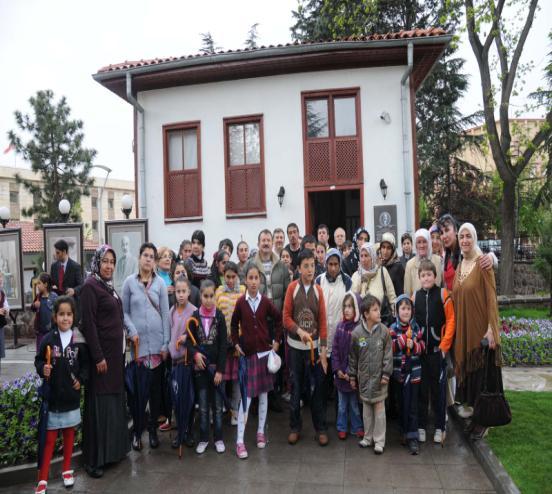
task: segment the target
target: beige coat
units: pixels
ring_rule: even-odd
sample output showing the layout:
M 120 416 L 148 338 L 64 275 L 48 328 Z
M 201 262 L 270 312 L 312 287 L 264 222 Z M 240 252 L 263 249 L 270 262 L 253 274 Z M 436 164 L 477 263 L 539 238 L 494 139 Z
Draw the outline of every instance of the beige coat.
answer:
M 351 291 L 358 294 L 363 298 L 369 293 L 377 298 L 381 302 L 383 301 L 384 291 L 382 281 L 381 271 L 383 268 L 383 275 L 387 292 L 387 296 L 392 308 L 395 306 L 396 296 L 393 283 L 387 269 L 379 266 L 376 273 L 369 281 L 362 281 L 361 276 L 357 270 L 352 277 L 352 284 Z
M 404 294 L 411 297 L 415 291 L 421 289 L 421 285 L 418 273 L 419 263 L 417 257 L 414 257 L 407 262 L 405 270 L 404 287 Z M 442 273 L 442 264 L 441 259 L 437 254 L 432 254 L 431 259 L 436 268 L 437 275 L 435 284 L 441 287 Z

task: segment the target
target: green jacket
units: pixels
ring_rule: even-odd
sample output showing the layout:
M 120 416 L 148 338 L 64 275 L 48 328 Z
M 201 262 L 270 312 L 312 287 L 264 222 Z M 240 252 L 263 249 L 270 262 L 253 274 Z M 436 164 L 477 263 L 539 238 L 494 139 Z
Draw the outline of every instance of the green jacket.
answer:
M 361 399 L 368 403 L 374 403 L 384 400 L 387 396 L 388 382 L 393 370 L 392 340 L 388 329 L 383 324 L 379 323 L 373 327 L 371 331 L 367 330 L 363 318 L 352 332 L 351 349 L 349 355 L 349 366 L 348 373 L 350 377 L 355 379 Z M 386 384 L 380 384 L 383 379 Z

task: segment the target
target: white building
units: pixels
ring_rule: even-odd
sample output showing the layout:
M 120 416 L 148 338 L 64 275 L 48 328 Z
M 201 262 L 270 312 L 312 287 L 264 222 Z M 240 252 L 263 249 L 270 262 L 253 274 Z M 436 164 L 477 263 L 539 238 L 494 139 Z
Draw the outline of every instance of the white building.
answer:
M 208 251 L 212 251 L 223 237 L 255 243 L 259 230 L 285 226 L 292 221 L 299 224 L 301 233 L 314 231 L 318 223 L 346 227 L 349 239 L 357 225 L 365 225 L 375 234 L 387 228 L 400 234 L 417 226 L 417 167 L 415 155 L 415 117 L 412 112 L 415 92 L 452 38 L 438 28 L 369 36 L 348 40 L 319 43 L 299 43 L 176 58 L 121 63 L 100 69 L 94 79 L 135 106 L 135 160 L 138 215 L 149 218 L 150 240 L 175 247 L 195 229 L 205 230 Z M 277 195 L 283 186 L 286 192 L 280 207 Z M 386 198 L 381 187 L 382 179 L 388 187 Z

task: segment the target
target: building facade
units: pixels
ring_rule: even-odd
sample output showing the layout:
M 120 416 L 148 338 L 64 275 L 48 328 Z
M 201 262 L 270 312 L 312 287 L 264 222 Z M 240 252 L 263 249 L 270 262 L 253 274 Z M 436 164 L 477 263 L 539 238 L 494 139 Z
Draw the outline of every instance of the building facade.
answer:
M 235 243 L 242 239 L 256 245 L 258 231 L 298 223 L 301 233 L 312 233 L 319 223 L 346 228 L 349 238 L 358 225 L 366 225 L 376 239 L 383 230 L 412 231 L 416 225 L 417 167 L 415 157 L 415 130 L 413 110 L 415 92 L 451 39 L 442 30 L 432 29 L 370 36 L 337 42 L 282 45 L 208 55 L 124 63 L 103 67 L 93 78 L 135 107 L 135 161 L 139 217 L 148 217 L 150 238 L 157 243 L 175 247 L 196 229 L 205 230 L 208 251 L 213 251 L 221 238 L 230 237 Z

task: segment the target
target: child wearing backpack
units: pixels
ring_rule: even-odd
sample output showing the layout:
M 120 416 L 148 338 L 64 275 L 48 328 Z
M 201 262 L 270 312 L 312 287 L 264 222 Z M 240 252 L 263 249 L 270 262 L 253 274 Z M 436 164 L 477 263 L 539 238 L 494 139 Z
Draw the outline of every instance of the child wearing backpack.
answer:
M 421 369 L 420 356 L 425 347 L 421 330 L 413 317 L 413 302 L 405 295 L 400 295 L 396 302 L 396 321 L 390 326 L 390 332 L 393 344 L 393 380 L 395 384 L 394 388 L 396 401 L 399 405 L 399 426 L 402 444 L 407 444 L 411 454 L 417 455 L 419 451 L 418 442 L 418 399 L 421 380 Z
M 418 434 L 420 442 L 425 442 L 429 402 L 431 396 L 431 403 L 435 416 L 435 422 L 434 443 L 442 443 L 445 432 L 446 420 L 446 413 L 440 416 L 436 412 L 440 409 L 440 405 L 444 399 L 446 407 L 446 396 L 442 397 L 439 388 L 439 381 L 440 373 L 447 355 L 453 343 L 455 331 L 455 323 L 453 302 L 447 290 L 436 285 L 437 269 L 431 260 L 422 260 L 418 269 L 421 289 L 413 293 L 414 312 L 416 321 L 422 330 L 425 350 L 421 357 L 421 364 L 422 378 L 419 398 L 418 423 Z

